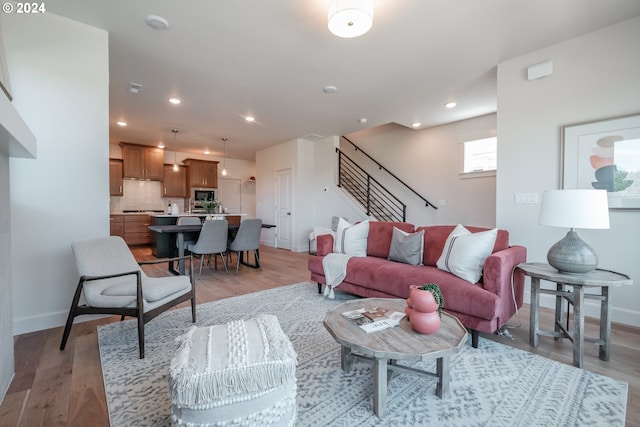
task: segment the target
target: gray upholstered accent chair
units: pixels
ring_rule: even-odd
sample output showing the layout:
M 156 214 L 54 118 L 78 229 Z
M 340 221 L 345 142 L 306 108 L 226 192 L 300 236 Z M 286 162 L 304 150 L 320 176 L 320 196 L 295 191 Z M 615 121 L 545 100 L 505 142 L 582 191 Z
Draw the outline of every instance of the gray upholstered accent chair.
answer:
M 193 254 L 200 255 L 200 265 L 198 279 L 201 277 L 203 262 L 204 264 L 204 255 L 209 255 L 209 266 L 211 266 L 211 261 L 210 256 L 214 254 L 214 262 L 217 271 L 217 256 L 220 255 L 224 267 L 227 274 L 228 272 L 226 256 L 227 252 L 228 236 L 228 221 L 224 219 L 205 220 L 199 236 L 197 242 L 188 246 L 188 250 Z
M 80 277 L 72 302 L 62 339 L 60 349 L 64 351 L 75 316 L 87 314 L 120 314 L 123 321 L 125 316 L 136 317 L 138 321 L 139 358 L 144 358 L 144 324 L 168 309 L 184 301 L 191 300 L 192 321 L 196 322 L 196 305 L 193 272 L 188 276 L 148 277 L 139 265 L 174 261 L 181 258 L 174 258 L 137 262 L 123 239 L 116 235 L 79 241 L 72 243 L 72 250 Z M 87 304 L 78 304 L 82 293 Z M 183 256 L 187 258 L 192 260 L 192 256 Z
M 177 218 L 176 225 L 200 225 L 201 221 L 199 217 L 195 216 L 182 216 Z M 188 249 L 189 245 L 194 244 L 197 240 L 199 233 L 196 232 L 192 233 L 184 233 L 184 249 Z
M 259 259 L 259 249 L 262 223 L 262 219 L 247 219 L 242 221 L 238 229 L 238 231 L 234 239 L 229 246 L 229 250 L 237 253 L 236 274 L 238 274 L 240 263 L 262 270 Z M 254 251 L 255 264 L 249 264 L 243 261 L 243 257 L 242 252 Z

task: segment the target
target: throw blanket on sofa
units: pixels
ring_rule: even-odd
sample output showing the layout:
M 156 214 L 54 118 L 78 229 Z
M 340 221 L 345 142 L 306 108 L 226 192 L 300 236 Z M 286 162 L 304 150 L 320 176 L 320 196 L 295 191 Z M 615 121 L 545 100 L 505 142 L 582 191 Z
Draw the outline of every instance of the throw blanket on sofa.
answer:
M 338 253 L 329 253 L 323 258 L 322 263 L 326 284 L 324 291 L 324 295 L 331 299 L 335 298 L 333 288 L 338 286 L 343 281 L 346 276 L 346 270 L 348 261 L 354 255 Z

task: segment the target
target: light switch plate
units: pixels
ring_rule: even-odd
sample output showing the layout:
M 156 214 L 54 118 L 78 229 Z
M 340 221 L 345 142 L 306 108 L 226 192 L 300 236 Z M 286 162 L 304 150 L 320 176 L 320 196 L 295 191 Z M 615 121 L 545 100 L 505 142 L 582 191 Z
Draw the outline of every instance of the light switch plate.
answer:
M 514 196 L 514 204 L 537 204 L 538 202 L 538 193 L 515 193 Z

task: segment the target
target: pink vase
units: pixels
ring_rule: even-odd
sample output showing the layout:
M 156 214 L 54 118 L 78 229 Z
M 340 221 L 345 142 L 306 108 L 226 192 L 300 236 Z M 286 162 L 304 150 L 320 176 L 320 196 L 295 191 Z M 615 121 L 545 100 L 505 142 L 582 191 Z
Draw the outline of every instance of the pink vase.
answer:
M 441 322 L 440 316 L 439 316 L 437 311 L 431 312 L 421 312 L 415 309 L 411 312 L 410 323 L 413 329 L 418 332 L 424 334 L 433 334 L 439 329 Z
M 410 304 L 409 299 L 407 301 L 407 305 L 405 308 L 405 314 L 408 320 L 409 320 L 414 309 L 413 308 Z
M 414 309 L 423 312 L 430 313 L 438 310 L 438 304 L 433 295 L 430 291 L 422 290 L 417 287 L 411 288 L 410 296 L 411 304 Z

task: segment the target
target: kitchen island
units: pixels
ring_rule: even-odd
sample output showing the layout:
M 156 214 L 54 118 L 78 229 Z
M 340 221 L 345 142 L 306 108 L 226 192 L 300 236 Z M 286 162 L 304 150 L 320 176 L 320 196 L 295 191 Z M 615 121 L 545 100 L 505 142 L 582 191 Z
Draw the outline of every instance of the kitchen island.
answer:
M 151 246 L 152 254 L 158 258 L 171 257 L 175 255 L 176 247 L 175 238 L 175 234 L 167 234 L 151 232 Z M 175 225 L 179 217 L 194 216 L 199 217 L 203 222 L 208 214 L 204 213 L 184 213 L 176 215 L 171 215 L 162 213 L 150 213 L 150 225 Z M 230 225 L 239 225 L 242 218 L 248 214 L 214 214 L 215 217 L 225 217 Z

